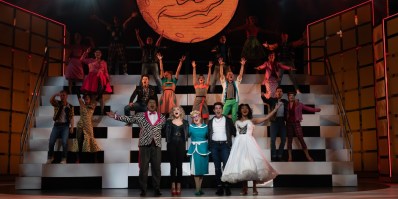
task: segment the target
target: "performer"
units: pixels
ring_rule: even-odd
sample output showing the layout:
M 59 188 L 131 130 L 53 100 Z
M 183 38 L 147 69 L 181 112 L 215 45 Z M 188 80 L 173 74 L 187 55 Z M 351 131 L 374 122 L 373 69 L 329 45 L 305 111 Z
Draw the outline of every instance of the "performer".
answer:
M 220 36 L 218 45 L 215 46 L 211 51 L 211 52 L 215 54 L 216 66 L 215 64 L 213 75 L 211 79 L 211 83 L 210 90 L 211 93 L 214 93 L 214 91 L 216 84 L 220 77 L 219 70 L 220 64 L 216 61 L 220 58 L 222 58 L 225 62 L 223 70 L 225 76 L 227 72 L 231 70 L 230 65 L 232 62 L 231 58 L 232 58 L 231 54 L 231 50 L 229 46 L 226 43 L 227 39 L 225 35 L 221 35 L 223 36 Z
M 196 189 L 195 195 L 198 196 L 203 195 L 204 193 L 201 188 L 202 183 L 203 179 L 203 175 L 208 174 L 208 170 L 209 156 L 210 152 L 208 150 L 208 142 L 207 138 L 208 134 L 208 127 L 203 121 L 200 115 L 200 111 L 192 111 L 190 114 L 193 122 L 189 127 L 189 135 L 191 138 L 191 144 L 188 150 L 187 155 L 191 156 L 190 161 L 191 175 L 194 176 L 195 186 L 195 191 Z
M 261 44 L 258 40 L 257 37 L 259 32 L 266 33 L 273 33 L 273 32 L 260 28 L 257 23 L 258 22 L 257 18 L 254 16 L 248 16 L 246 20 L 246 24 L 239 26 L 228 31 L 231 32 L 239 30 L 245 30 L 247 38 L 245 42 L 242 50 L 241 57 L 243 57 L 250 61 L 254 61 L 255 64 L 258 60 L 263 60 L 265 57 L 265 53 Z
M 84 72 L 82 64 L 80 60 L 80 59 L 83 54 L 88 48 L 92 48 L 94 47 L 94 43 L 91 37 L 85 37 L 89 40 L 90 44 L 89 46 L 81 44 L 82 38 L 82 37 L 80 33 L 75 33 L 74 36 L 74 41 L 72 45 L 67 46 L 67 48 L 69 52 L 69 58 L 65 73 L 65 77 L 68 81 L 69 94 L 70 93 L 72 93 L 72 86 L 77 82 L 81 82 L 84 78 Z
M 122 66 L 122 71 L 124 75 L 127 75 L 127 64 L 125 56 L 125 40 L 124 36 L 125 30 L 129 21 L 135 17 L 137 16 L 137 12 L 132 12 L 129 18 L 126 19 L 121 25 L 118 18 L 115 15 L 113 18 L 113 24 L 111 24 L 99 18 L 95 15 L 92 16 L 92 18 L 98 21 L 104 25 L 105 25 L 107 29 L 110 33 L 110 41 L 108 49 L 108 69 L 109 73 L 114 74 L 115 74 L 114 68 L 115 69 L 114 63 L 115 65 L 115 60 L 119 59 Z
M 147 37 L 146 39 L 146 43 L 144 43 L 140 36 L 140 34 L 139 29 L 135 29 L 137 40 L 140 47 L 142 51 L 142 62 L 141 75 L 145 74 L 152 75 L 156 83 L 158 88 L 158 92 L 161 93 L 162 89 L 161 77 L 159 76 L 157 60 L 156 60 L 160 45 L 163 38 L 163 32 L 157 40 L 155 46 L 153 43 L 153 38 L 151 37 Z
M 101 111 L 101 115 L 105 114 L 104 113 L 104 103 L 102 95 L 105 93 L 112 93 L 112 89 L 110 85 L 110 80 L 107 68 L 107 63 L 101 59 L 102 53 L 99 49 L 95 51 L 95 59 L 90 58 L 86 58 L 87 54 L 91 51 L 90 47 L 81 57 L 81 61 L 89 66 L 89 73 L 84 80 L 81 88 L 81 92 L 89 94 L 96 94 L 97 98 L 100 102 Z
M 311 112 L 319 112 L 322 110 L 319 108 L 313 108 L 305 105 L 299 102 L 295 97 L 296 93 L 294 92 L 289 92 L 288 95 L 288 100 L 287 121 L 286 123 L 288 140 L 288 162 L 292 161 L 292 148 L 293 134 L 295 134 L 300 143 L 303 150 L 308 161 L 314 161 L 310 155 L 307 148 L 306 144 L 303 138 L 303 134 L 301 125 L 302 117 L 302 110 L 305 110 Z
M 271 161 L 282 161 L 283 152 L 285 147 L 287 133 L 286 132 L 285 118 L 286 118 L 288 107 L 288 102 L 286 99 L 282 99 L 283 91 L 282 87 L 278 86 L 275 93 L 275 97 L 270 97 L 270 93 L 267 94 L 263 93 L 261 97 L 264 103 L 265 103 L 269 106 L 271 110 L 275 109 L 276 105 L 280 102 L 282 102 L 276 114 L 270 120 L 270 128 L 271 150 Z M 280 143 L 277 151 L 276 147 L 276 138 L 279 133 L 280 139 Z
M 74 115 L 74 109 L 72 105 L 68 103 L 67 99 L 68 95 L 67 91 L 63 90 L 58 93 L 54 94 L 50 99 L 50 103 L 54 108 L 54 117 L 53 115 L 54 125 L 50 134 L 49 143 L 48 158 L 46 163 L 49 164 L 53 163 L 54 157 L 54 148 L 56 140 L 61 136 L 62 141 L 62 145 L 63 151 L 62 155 L 61 164 L 66 164 L 67 159 L 68 139 L 69 133 L 73 133 L 74 121 L 73 117 Z M 58 96 L 61 99 L 59 100 L 54 99 Z
M 224 195 L 224 190 L 227 196 L 231 195 L 229 183 L 225 183 L 221 181 L 221 176 L 229 157 L 232 144 L 232 136 L 236 136 L 236 129 L 232 120 L 222 114 L 223 112 L 223 105 L 220 101 L 213 104 L 213 109 L 215 116 L 208 121 L 209 135 L 209 148 L 213 161 L 215 169 L 217 188 L 216 195 L 220 196 Z
M 195 98 L 193 105 L 192 110 L 196 110 L 200 112 L 203 119 L 206 125 L 209 117 L 209 112 L 207 104 L 206 95 L 207 97 L 207 89 L 208 91 L 211 75 L 211 68 L 213 64 L 212 61 L 209 61 L 208 68 L 208 73 L 206 83 L 203 75 L 199 75 L 198 79 L 196 76 L 196 62 L 192 60 L 193 74 L 193 83 L 195 90 L 196 95 Z
M 172 196 L 177 196 L 181 195 L 182 171 L 183 162 L 185 157 L 186 151 L 186 143 L 188 139 L 189 122 L 183 118 L 185 118 L 185 114 L 184 109 L 180 106 L 174 106 L 171 111 L 169 119 L 166 122 L 164 129 L 166 137 L 167 147 L 168 156 L 170 160 L 170 169 L 171 183 L 172 181 L 171 188 L 171 192 Z
M 161 97 L 160 102 L 159 112 L 163 114 L 168 114 L 170 111 L 172 107 L 176 106 L 177 102 L 175 92 L 176 86 L 181 68 L 184 61 L 186 57 L 182 56 L 179 62 L 175 75 L 174 79 L 173 76 L 173 72 L 171 71 L 164 71 L 163 62 L 162 60 L 163 56 L 159 53 L 158 52 L 157 57 L 159 59 L 160 71 L 160 77 L 162 81 L 162 86 L 163 92 Z
M 290 70 L 295 70 L 295 68 L 281 64 L 275 61 L 275 54 L 276 53 L 272 52 L 268 55 L 268 61 L 266 61 L 261 65 L 255 68 L 257 70 L 265 70 L 264 79 L 262 83 L 266 88 L 267 95 L 270 95 L 271 97 L 275 97 L 275 91 L 278 86 L 279 86 L 280 78 L 279 69 Z
M 76 94 L 78 99 L 80 107 L 80 118 L 77 124 L 76 139 L 73 139 L 72 145 L 70 151 L 74 152 L 78 152 L 76 163 L 80 163 L 80 159 L 82 154 L 82 152 L 86 152 L 95 153 L 102 150 L 94 137 L 92 119 L 93 114 L 96 106 L 96 102 L 92 100 L 91 101 L 92 97 L 90 95 L 86 94 L 83 95 L 83 98 L 80 97 L 80 94 Z M 96 161 L 96 156 L 95 159 Z
M 220 68 L 220 81 L 223 88 L 223 92 L 222 96 L 224 104 L 223 113 L 223 115 L 227 115 L 231 112 L 232 116 L 232 120 L 235 122 L 237 118 L 238 105 L 239 101 L 239 90 L 240 84 L 242 80 L 243 73 L 246 60 L 245 58 L 241 58 L 241 66 L 239 74 L 235 81 L 234 80 L 234 75 L 232 71 L 228 72 L 226 78 L 223 74 L 223 67 L 221 67 Z M 225 64 L 222 59 L 219 59 L 219 62 L 220 66 L 223 66 Z
M 252 110 L 248 104 L 240 104 L 239 106 L 238 119 L 235 124 L 237 132 L 237 135 L 231 150 L 230 156 L 226 165 L 221 179 L 225 182 L 235 183 L 239 181 L 245 181 L 242 190 L 241 195 L 247 195 L 247 181 L 253 181 L 253 195 L 259 195 L 255 184 L 258 182 L 266 182 L 273 179 L 277 176 L 277 172 L 273 169 L 266 159 L 261 149 L 253 136 L 253 133 L 255 126 L 253 125 L 262 123 L 272 117 L 276 112 L 280 105 L 278 104 L 274 110 L 265 117 L 261 118 L 253 118 L 252 114 Z
M 149 80 L 150 80 L 148 75 L 144 74 L 145 75 L 141 75 L 141 86 L 136 86 L 136 87 L 130 98 L 129 103 L 129 104 L 125 106 L 124 110 L 124 114 L 127 116 L 131 115 L 130 111 L 135 111 L 136 113 L 140 112 L 144 112 L 147 111 L 146 102 L 149 98 L 157 98 L 155 87 L 151 85 L 149 85 Z M 134 102 L 135 97 L 136 98 L 137 98 L 136 102 Z
M 147 190 L 147 181 L 149 168 L 149 164 L 151 164 L 151 168 L 154 192 L 154 196 L 158 197 L 162 195 L 160 191 L 161 165 L 161 132 L 166 120 L 164 116 L 157 112 L 157 98 L 149 98 L 147 102 L 147 111 L 138 113 L 132 116 L 123 116 L 117 115 L 112 112 L 107 112 L 108 116 L 117 120 L 128 123 L 136 123 L 140 128 L 140 134 L 138 143 L 139 149 L 139 181 L 141 189 L 140 197 L 146 196 Z
M 272 51 L 278 51 L 278 62 L 282 64 L 282 65 L 291 66 L 289 67 L 295 68 L 295 57 L 294 48 L 296 48 L 305 44 L 305 39 L 303 38 L 300 39 L 292 42 L 288 42 L 288 37 L 290 36 L 286 33 L 281 33 L 281 40 L 279 43 L 269 44 L 267 42 L 263 44 L 264 47 Z M 290 78 L 297 93 L 301 93 L 300 92 L 294 73 L 295 70 L 289 70 L 289 78 Z M 281 68 L 279 72 L 280 76 L 280 80 L 277 84 L 281 84 L 282 79 L 284 72 L 283 68 L 282 70 Z

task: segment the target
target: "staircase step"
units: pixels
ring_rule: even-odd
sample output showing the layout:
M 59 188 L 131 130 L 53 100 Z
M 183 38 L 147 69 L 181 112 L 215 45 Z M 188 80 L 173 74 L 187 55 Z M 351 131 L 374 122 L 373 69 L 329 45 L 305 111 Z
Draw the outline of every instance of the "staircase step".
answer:
M 358 186 L 357 175 L 353 174 L 349 175 L 332 175 L 332 182 L 333 180 L 332 186 L 334 187 L 345 186 L 343 187 L 350 186 Z
M 42 178 L 40 177 L 17 177 L 15 181 L 15 189 L 40 189 L 42 188 L 41 184 L 42 182 Z
M 42 175 L 42 165 L 44 164 L 20 164 L 19 167 L 19 176 L 22 177 L 41 177 Z

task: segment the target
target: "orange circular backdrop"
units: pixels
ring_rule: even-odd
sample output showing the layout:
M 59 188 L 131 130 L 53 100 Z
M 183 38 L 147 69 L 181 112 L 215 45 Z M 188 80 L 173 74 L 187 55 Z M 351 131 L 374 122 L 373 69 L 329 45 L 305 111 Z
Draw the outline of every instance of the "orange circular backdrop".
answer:
M 164 37 L 177 42 L 192 43 L 203 41 L 219 33 L 229 22 L 233 16 L 239 0 L 137 0 L 138 7 L 145 21 L 160 35 L 164 30 Z

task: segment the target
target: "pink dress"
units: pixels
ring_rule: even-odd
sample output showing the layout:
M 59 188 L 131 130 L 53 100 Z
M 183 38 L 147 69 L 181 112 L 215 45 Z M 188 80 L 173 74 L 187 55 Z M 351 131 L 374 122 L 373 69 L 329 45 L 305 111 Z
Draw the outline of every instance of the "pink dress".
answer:
M 82 65 L 82 61 L 81 63 L 80 58 L 81 57 L 85 49 L 82 45 L 75 44 L 70 47 L 70 53 L 69 60 L 65 73 L 65 78 L 69 80 L 81 81 L 84 77 L 84 73 Z
M 84 93 L 96 94 L 107 93 L 112 93 L 112 89 L 110 85 L 109 76 L 107 69 L 107 64 L 106 62 L 102 60 L 98 61 L 94 59 L 90 58 L 91 59 L 85 59 L 81 62 L 88 64 L 89 68 L 89 73 L 84 80 L 82 85 L 81 90 Z

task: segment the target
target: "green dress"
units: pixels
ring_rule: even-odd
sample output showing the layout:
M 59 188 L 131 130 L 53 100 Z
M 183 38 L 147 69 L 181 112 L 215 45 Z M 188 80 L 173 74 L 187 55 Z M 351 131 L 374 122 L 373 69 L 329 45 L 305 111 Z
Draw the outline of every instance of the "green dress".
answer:
M 192 123 L 189 127 L 189 135 L 191 139 L 191 143 L 188 150 L 187 155 L 191 156 L 190 159 L 191 175 L 197 176 L 204 175 L 209 173 L 209 167 L 208 169 L 209 161 L 209 155 L 210 153 L 208 149 L 208 126 L 204 123 L 200 126 L 193 124 Z

